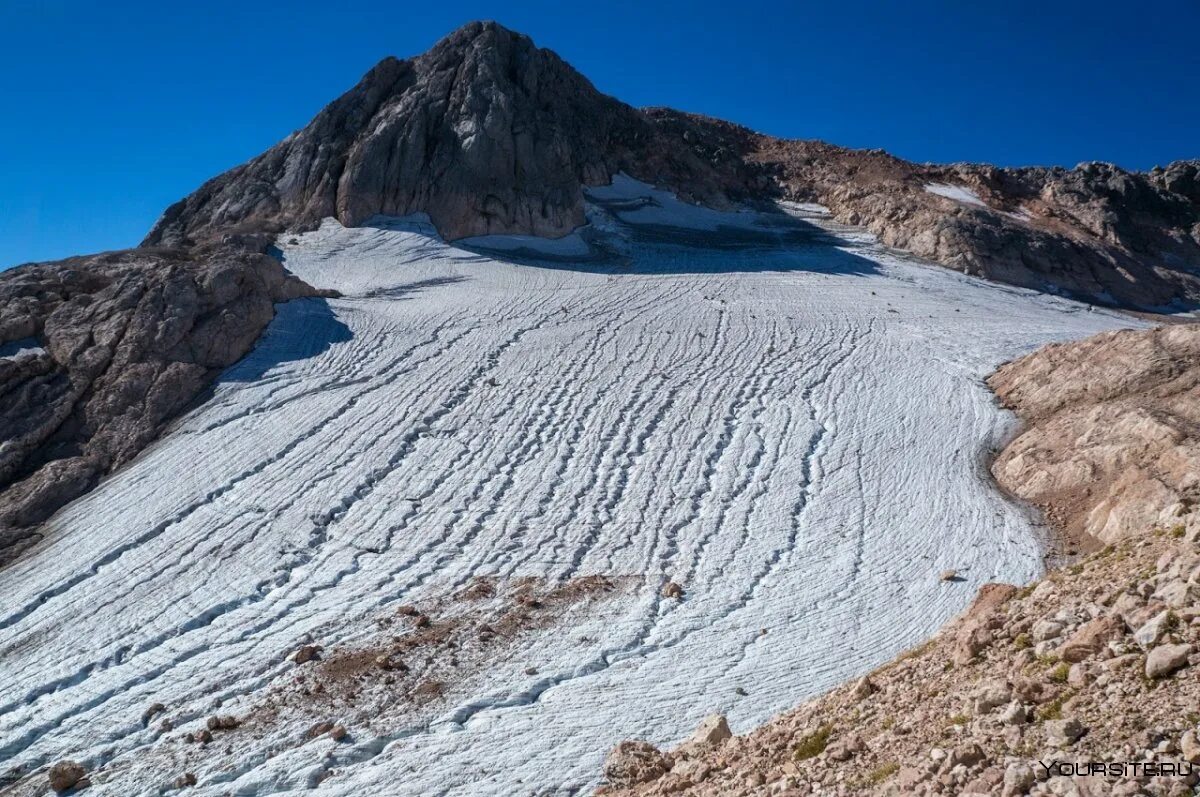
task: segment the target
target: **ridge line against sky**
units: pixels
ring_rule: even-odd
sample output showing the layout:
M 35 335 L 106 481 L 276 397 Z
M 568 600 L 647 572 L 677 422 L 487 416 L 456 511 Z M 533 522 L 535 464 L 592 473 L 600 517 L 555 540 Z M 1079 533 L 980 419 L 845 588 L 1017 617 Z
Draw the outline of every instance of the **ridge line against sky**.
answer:
M 142 0 L 95 6 L 78 0 L 0 1 L 0 98 L 9 121 L 0 127 L 0 267 L 137 244 L 164 208 L 222 171 L 248 160 L 298 128 L 385 55 L 414 56 L 469 19 L 495 19 L 557 52 L 605 92 L 635 106 L 660 105 L 716 116 L 780 137 L 816 138 L 851 147 L 880 147 L 909 160 L 1073 165 L 1083 160 L 1107 160 L 1135 170 L 1200 155 L 1200 3 L 1190 0 L 1155 2 L 1013 2 L 1000 7 L 942 2 L 787 3 L 731 15 L 728 4 L 705 0 L 651 4 L 622 1 L 569 9 L 543 1 L 501 5 L 473 2 L 344 8 L 315 2 L 239 4 L 222 0 L 200 6 L 167 6 Z

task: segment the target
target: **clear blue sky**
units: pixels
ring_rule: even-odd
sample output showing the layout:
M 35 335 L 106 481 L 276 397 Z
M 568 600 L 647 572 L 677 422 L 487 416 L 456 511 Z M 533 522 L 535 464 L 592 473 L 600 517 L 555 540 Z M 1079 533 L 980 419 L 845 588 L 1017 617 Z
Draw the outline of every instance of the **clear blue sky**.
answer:
M 494 18 L 560 53 L 603 90 L 635 105 L 659 104 L 724 117 L 777 136 L 816 138 L 854 147 L 881 147 L 916 161 L 985 161 L 1006 165 L 1107 160 L 1136 169 L 1200 154 L 1200 0 L 991 2 L 899 0 L 779 3 L 679 2 L 513 3 L 435 2 L 112 2 L 0 0 L 0 266 L 135 245 L 165 207 L 220 171 L 244 161 L 296 129 L 382 57 L 419 54 L 445 33 L 470 19 Z

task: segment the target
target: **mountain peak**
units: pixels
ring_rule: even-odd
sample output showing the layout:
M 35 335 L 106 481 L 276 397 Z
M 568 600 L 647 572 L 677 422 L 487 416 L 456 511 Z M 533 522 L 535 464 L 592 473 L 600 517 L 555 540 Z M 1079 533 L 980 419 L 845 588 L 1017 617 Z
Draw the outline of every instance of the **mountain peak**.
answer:
M 446 239 L 494 233 L 523 233 L 555 237 L 584 223 L 583 186 L 608 183 L 619 170 L 674 188 L 690 198 L 724 206 L 742 178 L 732 168 L 700 159 L 679 136 L 664 137 L 659 126 L 640 111 L 600 92 L 582 75 L 553 52 L 493 21 L 470 22 L 441 39 L 425 54 L 406 60 L 386 58 L 373 67 L 356 86 L 322 110 L 309 125 L 249 162 L 218 177 L 167 210 L 144 243 L 184 245 L 233 230 L 264 232 L 311 228 L 330 215 L 350 227 L 375 216 L 426 212 Z

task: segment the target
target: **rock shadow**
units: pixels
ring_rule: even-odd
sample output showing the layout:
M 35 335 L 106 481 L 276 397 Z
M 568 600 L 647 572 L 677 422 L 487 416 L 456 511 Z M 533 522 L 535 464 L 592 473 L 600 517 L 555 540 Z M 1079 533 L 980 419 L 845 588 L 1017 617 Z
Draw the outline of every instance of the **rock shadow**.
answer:
M 578 232 L 590 249 L 589 255 L 559 255 L 537 249 L 536 239 L 530 239 L 530 247 L 497 249 L 461 241 L 449 243 L 455 248 L 502 262 L 529 266 L 607 274 L 701 274 L 793 271 L 848 275 L 878 274 L 878 262 L 853 251 L 869 246 L 843 237 L 811 222 L 780 212 L 763 212 L 751 223 L 719 225 L 709 229 L 625 222 L 617 214 L 628 209 L 627 202 L 595 203 L 600 210 L 609 214 L 612 232 L 589 225 Z
M 339 319 L 325 298 L 301 298 L 277 306 L 276 315 L 252 351 L 220 375 L 217 383 L 257 381 L 272 369 L 286 363 L 310 359 L 324 353 L 335 344 L 347 342 L 354 338 L 351 330 Z

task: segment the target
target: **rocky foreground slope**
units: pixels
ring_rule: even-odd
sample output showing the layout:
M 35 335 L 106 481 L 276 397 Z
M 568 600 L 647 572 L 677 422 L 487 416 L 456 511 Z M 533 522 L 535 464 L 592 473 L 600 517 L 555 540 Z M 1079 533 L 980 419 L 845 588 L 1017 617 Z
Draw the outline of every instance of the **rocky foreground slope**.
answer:
M 1079 343 L 1050 346 L 1004 367 L 991 381 L 1001 396 L 1021 414 L 1028 427 L 1001 455 L 994 468 L 1001 483 L 1043 505 L 1050 516 L 1077 535 L 1095 534 L 1108 544 L 1025 589 L 999 584 L 985 586 L 970 609 L 929 641 L 863 678 L 796 709 L 743 737 L 732 737 L 722 717 L 708 719 L 689 742 L 669 752 L 635 740 L 618 745 L 607 761 L 605 794 L 794 795 L 826 794 L 1184 795 L 1200 783 L 1200 618 L 1200 512 L 1196 512 L 1196 385 L 1200 326 L 1177 326 L 1145 331 L 1103 334 Z
M 492 233 L 565 234 L 585 222 L 583 188 L 606 184 L 623 172 L 716 209 L 788 199 L 823 202 L 840 221 L 868 227 L 886 243 L 973 275 L 1112 305 L 1146 308 L 1193 306 L 1200 297 L 1200 161 L 1181 162 L 1144 174 L 1101 163 L 1066 169 L 919 166 L 877 151 L 853 151 L 817 142 L 777 140 L 731 124 L 664 109 L 637 110 L 601 93 L 554 53 L 493 22 L 464 25 L 416 59 L 385 59 L 302 129 L 261 155 L 211 180 L 166 211 L 137 251 L 19 268 L 1 275 L 0 348 L 32 337 L 46 352 L 20 365 L 3 360 L 0 390 L 9 395 L 0 453 L 0 562 L 43 519 L 139 451 L 179 409 L 195 399 L 207 378 L 248 351 L 270 317 L 270 302 L 308 293 L 262 257 L 271 236 L 312 229 L 330 215 L 350 227 L 376 216 L 426 212 L 446 239 Z

